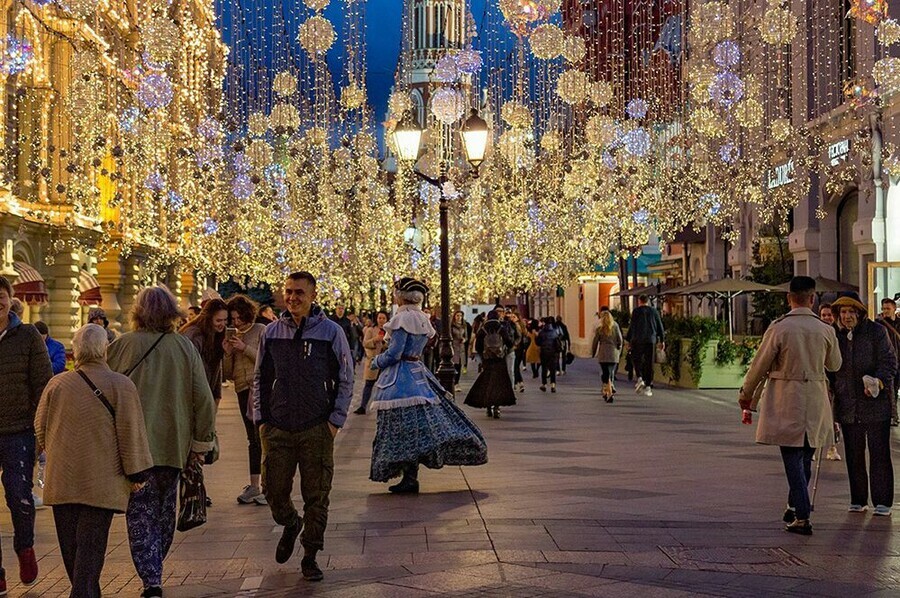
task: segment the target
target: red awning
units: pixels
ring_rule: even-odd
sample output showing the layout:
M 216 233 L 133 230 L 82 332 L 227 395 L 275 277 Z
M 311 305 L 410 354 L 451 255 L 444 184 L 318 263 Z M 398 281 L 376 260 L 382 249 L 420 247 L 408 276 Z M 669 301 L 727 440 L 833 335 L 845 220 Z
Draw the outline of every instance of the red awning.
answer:
M 85 270 L 81 270 L 79 276 L 79 290 L 80 294 L 78 300 L 79 303 L 84 306 L 93 306 L 102 304 L 102 296 L 99 283 L 94 276 Z
M 13 266 L 18 276 L 15 283 L 13 285 L 14 295 L 26 304 L 33 305 L 45 304 L 49 302 L 49 297 L 44 280 L 40 273 L 33 267 L 23 262 L 14 262 Z

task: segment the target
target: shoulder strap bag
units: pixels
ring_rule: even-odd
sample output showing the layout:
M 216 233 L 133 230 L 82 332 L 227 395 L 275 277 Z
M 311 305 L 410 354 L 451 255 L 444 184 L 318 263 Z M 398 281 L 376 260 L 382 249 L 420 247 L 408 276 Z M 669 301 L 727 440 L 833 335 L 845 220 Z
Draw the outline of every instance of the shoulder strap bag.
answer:
M 103 393 L 83 371 L 79 369 L 76 371 L 90 388 L 95 396 L 100 400 L 115 422 L 115 410 Z
M 123 373 L 125 375 L 129 377 L 158 345 L 167 333 L 162 333 L 153 344 L 133 366 Z

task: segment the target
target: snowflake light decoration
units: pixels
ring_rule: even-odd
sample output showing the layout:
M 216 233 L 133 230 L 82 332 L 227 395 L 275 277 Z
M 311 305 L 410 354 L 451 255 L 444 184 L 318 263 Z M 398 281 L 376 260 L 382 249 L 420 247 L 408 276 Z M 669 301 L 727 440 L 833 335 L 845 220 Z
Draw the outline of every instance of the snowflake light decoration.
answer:
M 139 101 L 145 108 L 152 109 L 167 107 L 174 97 L 174 92 L 172 84 L 167 74 L 163 72 L 146 74 L 141 81 L 140 86 L 136 94 Z
M 0 71 L 9 76 L 15 75 L 24 72 L 28 67 L 34 55 L 33 47 L 27 39 L 19 38 L 11 34 L 6 37 L 5 46 L 0 61 Z

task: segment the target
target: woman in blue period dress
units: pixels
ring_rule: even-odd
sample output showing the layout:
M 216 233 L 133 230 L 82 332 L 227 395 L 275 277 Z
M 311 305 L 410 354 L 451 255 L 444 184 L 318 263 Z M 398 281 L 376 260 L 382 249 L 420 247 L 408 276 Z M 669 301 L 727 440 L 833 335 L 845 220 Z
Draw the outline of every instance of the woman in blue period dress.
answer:
M 402 474 L 402 481 L 388 489 L 395 493 L 417 493 L 419 488 L 417 473 L 420 464 L 432 469 L 439 469 L 446 465 L 479 465 L 487 462 L 487 447 L 481 432 L 456 405 L 434 376 L 420 360 L 426 343 L 437 333 L 420 307 L 429 288 L 413 278 L 404 278 L 395 283 L 395 299 L 399 306 L 397 313 L 385 326 L 388 349 L 373 359 L 370 368 L 381 370 L 374 392 L 371 408 L 377 411 L 377 428 L 373 446 L 370 480 L 385 482 Z

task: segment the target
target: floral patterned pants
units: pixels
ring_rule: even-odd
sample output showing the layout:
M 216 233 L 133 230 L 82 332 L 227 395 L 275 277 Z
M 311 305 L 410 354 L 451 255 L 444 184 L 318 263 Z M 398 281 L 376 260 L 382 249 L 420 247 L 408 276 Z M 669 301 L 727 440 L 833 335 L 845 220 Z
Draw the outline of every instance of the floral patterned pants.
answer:
M 144 588 L 161 587 L 163 562 L 171 546 L 175 532 L 177 492 L 180 470 L 170 467 L 153 467 L 146 485 L 136 493 L 132 493 L 126 513 L 126 519 L 131 555 L 137 572 L 143 583 Z

